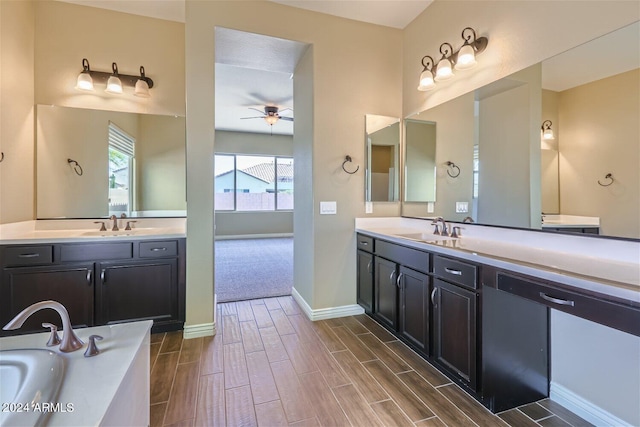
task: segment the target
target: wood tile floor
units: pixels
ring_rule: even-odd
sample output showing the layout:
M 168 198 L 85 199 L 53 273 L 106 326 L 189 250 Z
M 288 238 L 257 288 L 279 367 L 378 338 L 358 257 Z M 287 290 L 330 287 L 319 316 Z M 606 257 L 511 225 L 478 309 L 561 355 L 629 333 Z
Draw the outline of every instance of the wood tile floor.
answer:
M 586 426 L 590 424 L 548 399 L 495 415 L 491 413 L 385 330 L 365 315 L 310 322 L 290 296 L 219 304 L 217 316 L 218 334 L 214 337 L 182 340 L 182 332 L 151 335 L 151 426 L 451 426 L 545 426 Z

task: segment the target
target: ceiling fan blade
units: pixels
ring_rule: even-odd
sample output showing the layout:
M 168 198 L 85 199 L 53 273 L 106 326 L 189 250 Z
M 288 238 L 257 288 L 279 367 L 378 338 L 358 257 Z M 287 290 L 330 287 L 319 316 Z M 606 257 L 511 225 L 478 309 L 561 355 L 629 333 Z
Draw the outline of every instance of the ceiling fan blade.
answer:
M 291 108 L 283 108 L 285 109 L 281 109 L 279 110 L 280 114 L 281 112 L 289 110 L 289 111 L 293 111 L 293 109 Z
M 249 117 L 239 118 L 242 119 L 256 119 L 261 118 L 261 119 L 265 117 L 266 116 L 256 116 L 254 117 Z
M 264 110 L 261 110 L 253 107 L 249 107 L 249 109 L 256 111 L 262 114 L 264 114 Z
M 294 120 L 294 118 L 292 117 L 287 117 L 279 116 L 279 119 L 286 121 L 289 121 L 293 122 Z

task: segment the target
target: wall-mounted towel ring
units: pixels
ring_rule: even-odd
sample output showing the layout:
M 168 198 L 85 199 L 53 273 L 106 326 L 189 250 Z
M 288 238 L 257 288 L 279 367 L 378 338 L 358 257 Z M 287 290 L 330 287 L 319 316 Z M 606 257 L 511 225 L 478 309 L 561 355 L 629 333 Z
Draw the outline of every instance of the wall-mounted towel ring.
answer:
M 601 186 L 606 187 L 611 185 L 614 181 L 614 179 L 611 173 L 609 173 L 605 175 L 605 180 L 610 180 L 610 182 L 605 184 L 599 181 L 598 179 L 598 184 Z
M 451 177 L 456 178 L 460 175 L 461 171 L 459 167 L 454 163 L 448 160 L 445 164 L 450 168 L 447 170 L 447 174 Z M 456 169 L 458 173 L 455 173 Z M 454 173 L 450 173 L 453 171 Z
M 67 160 L 69 164 L 73 164 L 73 169 L 75 173 L 79 176 L 82 176 L 83 174 L 83 170 L 82 168 L 77 161 L 74 160 L 69 158 L 68 160 Z
M 349 171 L 345 168 L 345 164 L 348 162 L 352 162 L 352 159 L 348 154 L 345 158 L 344 162 L 342 164 L 342 168 L 346 173 L 351 174 L 355 174 L 359 169 L 359 164 L 357 167 L 354 171 Z
M 0 162 L 1 162 L 3 161 L 5 156 L 3 151 L 2 153 L 1 151 L 0 156 Z

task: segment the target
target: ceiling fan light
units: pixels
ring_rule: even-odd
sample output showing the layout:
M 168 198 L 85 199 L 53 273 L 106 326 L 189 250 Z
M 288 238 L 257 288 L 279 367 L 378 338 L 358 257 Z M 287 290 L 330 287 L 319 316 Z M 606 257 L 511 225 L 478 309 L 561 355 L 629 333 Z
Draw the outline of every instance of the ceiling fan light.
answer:
M 475 52 L 472 46 L 468 44 L 464 44 L 458 53 L 457 61 L 455 67 L 456 70 L 464 70 L 472 68 L 477 64 L 475 57 Z
M 272 125 L 276 123 L 279 119 L 279 117 L 275 115 L 269 115 L 264 117 L 265 121 L 270 125 Z
M 435 81 L 444 81 L 449 79 L 454 76 L 452 69 L 451 62 L 448 58 L 444 58 L 440 60 L 437 66 Z

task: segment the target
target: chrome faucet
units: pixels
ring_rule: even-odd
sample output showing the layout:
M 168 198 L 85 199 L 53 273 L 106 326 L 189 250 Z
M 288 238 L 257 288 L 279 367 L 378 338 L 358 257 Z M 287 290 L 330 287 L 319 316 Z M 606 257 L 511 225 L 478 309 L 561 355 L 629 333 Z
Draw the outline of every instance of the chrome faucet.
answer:
M 113 220 L 113 226 L 111 230 L 112 231 L 119 231 L 118 224 L 118 219 L 115 214 L 113 215 L 111 215 L 110 220 Z
M 66 309 L 61 303 L 50 300 L 49 300 L 36 303 L 26 308 L 17 315 L 8 323 L 3 328 L 3 330 L 14 330 L 20 328 L 31 315 L 40 310 L 49 308 L 57 311 L 61 318 L 63 326 L 63 335 L 60 346 L 60 351 L 65 352 L 70 352 L 75 351 L 83 347 L 84 343 L 75 333 L 72 328 L 68 313 Z
M 474 221 L 472 217 L 468 216 L 463 219 L 463 223 L 474 223 Z
M 438 234 L 443 236 L 447 236 L 449 235 L 448 228 L 447 224 L 443 217 L 439 216 L 432 221 L 432 225 L 436 225 L 435 229 L 434 234 Z M 442 230 L 438 230 L 438 223 L 442 221 Z

